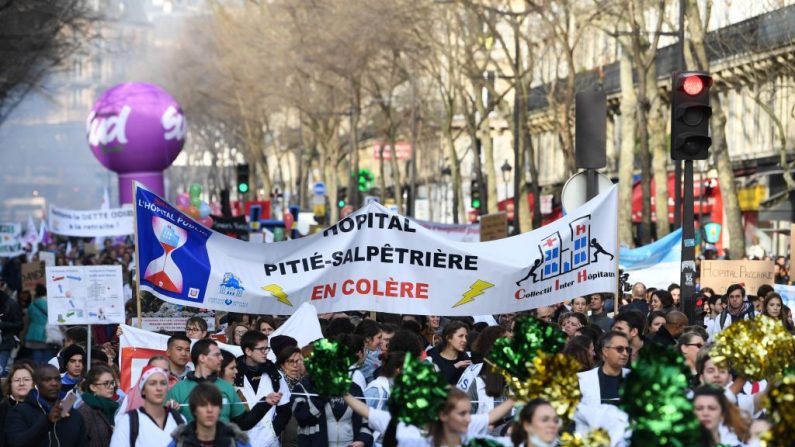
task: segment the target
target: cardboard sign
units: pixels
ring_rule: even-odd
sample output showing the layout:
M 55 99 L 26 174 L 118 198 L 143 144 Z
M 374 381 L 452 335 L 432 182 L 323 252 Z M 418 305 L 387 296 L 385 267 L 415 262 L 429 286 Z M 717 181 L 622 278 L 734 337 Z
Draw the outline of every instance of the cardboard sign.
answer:
M 742 284 L 748 294 L 753 296 L 762 284 L 774 285 L 773 261 L 727 260 L 705 261 L 701 262 L 700 283 L 702 288 L 709 287 L 719 294 L 725 294 L 728 287 L 733 284 Z
M 36 262 L 24 263 L 21 268 L 22 288 L 31 292 L 31 294 L 35 296 L 35 289 L 37 284 L 46 284 L 45 271 L 45 263 L 42 261 Z
M 480 223 L 480 241 L 483 242 L 506 238 L 508 234 L 507 219 L 507 214 L 503 212 L 499 213 L 486 215 L 481 216 Z

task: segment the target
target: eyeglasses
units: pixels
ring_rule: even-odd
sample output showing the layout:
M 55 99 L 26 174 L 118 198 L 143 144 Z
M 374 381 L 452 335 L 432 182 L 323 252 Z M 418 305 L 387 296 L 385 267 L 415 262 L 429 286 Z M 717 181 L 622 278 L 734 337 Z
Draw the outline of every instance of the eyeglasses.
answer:
M 19 385 L 26 383 L 31 383 L 33 382 L 32 378 L 18 378 L 12 380 L 12 383 Z
M 95 383 L 96 386 L 99 386 L 107 388 L 111 388 L 116 386 L 116 382 L 112 380 L 111 381 L 101 382 Z
M 186 327 L 185 332 L 187 333 L 198 332 L 202 332 L 202 330 L 200 328 L 196 327 Z
M 632 350 L 632 348 L 631 347 L 623 346 L 605 346 L 605 348 L 610 349 L 614 349 L 617 353 L 622 354 L 626 353 L 631 354 Z
M 700 349 L 705 345 L 702 343 L 686 343 L 683 345 L 688 346 L 694 346 L 698 348 L 699 349 Z
M 264 346 L 266 347 L 256 347 L 251 349 L 254 351 L 259 351 L 263 353 L 266 353 L 270 351 L 270 347 L 268 346 Z

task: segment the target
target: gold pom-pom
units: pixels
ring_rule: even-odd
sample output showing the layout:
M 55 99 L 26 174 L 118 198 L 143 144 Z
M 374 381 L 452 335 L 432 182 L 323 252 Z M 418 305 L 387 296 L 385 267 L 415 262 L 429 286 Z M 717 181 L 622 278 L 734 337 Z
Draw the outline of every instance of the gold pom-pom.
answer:
M 718 365 L 736 370 L 745 378 L 757 381 L 778 375 L 790 366 L 795 353 L 795 339 L 787 331 L 780 321 L 764 316 L 759 316 L 752 320 L 745 320 L 734 323 L 717 335 L 711 358 Z
M 507 371 L 497 368 L 505 378 L 510 388 L 510 396 L 518 402 L 527 402 L 533 399 L 541 398 L 550 402 L 559 417 L 566 421 L 571 420 L 580 401 L 581 395 L 577 374 L 582 365 L 570 356 L 561 353 L 553 354 L 540 353 L 532 361 L 526 364 L 529 374 L 529 379 L 524 380 L 510 375 Z
M 782 447 L 795 445 L 795 413 L 795 376 L 788 376 L 778 383 L 772 386 L 767 397 L 767 407 L 773 427 L 766 435 L 763 441 L 763 445 L 767 447 Z
M 606 430 L 599 428 L 589 432 L 584 436 L 577 434 L 563 433 L 560 438 L 559 447 L 609 447 L 611 444 L 610 436 Z

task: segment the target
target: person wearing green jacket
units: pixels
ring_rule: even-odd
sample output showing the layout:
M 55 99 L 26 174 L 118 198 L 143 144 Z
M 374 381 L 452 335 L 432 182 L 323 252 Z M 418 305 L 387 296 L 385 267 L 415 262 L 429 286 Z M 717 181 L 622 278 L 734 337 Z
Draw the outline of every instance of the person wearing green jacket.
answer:
M 187 375 L 185 379 L 178 383 L 167 392 L 166 400 L 172 400 L 180 404 L 180 410 L 188 423 L 194 420 L 188 405 L 191 391 L 200 383 L 210 383 L 217 387 L 223 397 L 223 404 L 221 409 L 220 420 L 226 423 L 232 422 L 236 424 L 243 430 L 248 430 L 254 427 L 265 415 L 275 402 L 259 401 L 250 411 L 246 411 L 245 404 L 241 402 L 234 387 L 229 383 L 218 378 L 222 360 L 221 350 L 215 341 L 208 339 L 203 339 L 195 342 L 191 350 L 191 358 L 196 369 Z
M 47 293 L 45 286 L 37 283 L 35 293 L 36 296 L 28 308 L 29 323 L 25 338 L 25 346 L 31 350 L 34 363 L 38 366 L 46 364 L 51 358 L 55 356 L 60 346 L 56 347 L 47 344 L 46 328 L 48 319 L 48 309 L 46 297 Z

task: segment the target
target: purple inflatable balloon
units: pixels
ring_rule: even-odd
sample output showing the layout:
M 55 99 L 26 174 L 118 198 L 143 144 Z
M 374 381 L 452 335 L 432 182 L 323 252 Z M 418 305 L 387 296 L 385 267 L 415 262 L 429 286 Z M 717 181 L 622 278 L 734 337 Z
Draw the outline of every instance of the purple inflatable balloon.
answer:
M 119 191 L 121 203 L 132 203 L 132 181 L 138 180 L 159 195 L 164 196 L 164 187 L 162 171 L 169 167 L 182 149 L 187 133 L 187 125 L 179 104 L 163 89 L 153 84 L 134 82 L 116 85 L 104 92 L 92 109 L 87 122 L 88 141 L 94 156 L 107 168 L 119 174 Z

